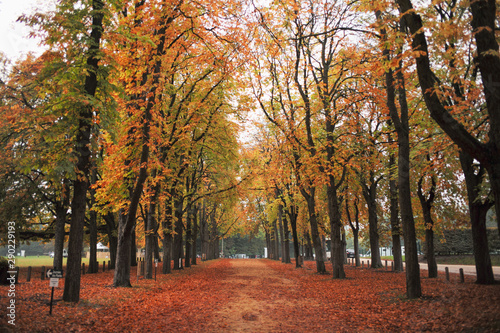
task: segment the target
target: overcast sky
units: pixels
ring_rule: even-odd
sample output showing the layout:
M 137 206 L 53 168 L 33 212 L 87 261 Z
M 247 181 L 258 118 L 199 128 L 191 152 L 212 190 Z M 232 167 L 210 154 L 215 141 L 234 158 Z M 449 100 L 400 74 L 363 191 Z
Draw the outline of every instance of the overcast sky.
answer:
M 24 24 L 15 22 L 21 14 L 30 14 L 34 12 L 36 8 L 46 8 L 48 3 L 53 3 L 55 0 L 0 0 L 0 51 L 6 54 L 9 59 L 13 60 L 17 59 L 28 52 L 33 51 L 39 53 L 41 52 L 38 46 L 38 41 L 28 38 L 29 30 Z

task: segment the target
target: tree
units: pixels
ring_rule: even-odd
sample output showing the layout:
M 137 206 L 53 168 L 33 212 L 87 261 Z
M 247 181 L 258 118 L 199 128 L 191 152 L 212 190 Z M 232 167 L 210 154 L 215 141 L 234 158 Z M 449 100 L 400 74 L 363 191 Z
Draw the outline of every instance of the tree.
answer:
M 71 225 L 65 288 L 63 297 L 64 301 L 79 302 L 81 254 L 83 246 L 83 235 L 86 212 L 88 187 L 91 164 L 90 159 L 91 152 L 90 144 L 91 134 L 100 106 L 100 101 L 97 97 L 98 87 L 103 78 L 99 65 L 102 56 L 100 44 L 103 31 L 104 3 L 100 0 L 81 3 L 79 10 L 75 10 L 75 1 L 68 1 L 58 4 L 54 12 L 46 14 L 36 14 L 30 17 L 22 17 L 21 20 L 32 26 L 39 26 L 44 41 L 51 49 L 49 54 L 53 55 L 45 65 L 54 71 L 54 76 L 45 79 L 56 84 L 52 89 L 58 87 L 62 89 L 51 96 L 46 105 L 39 106 L 41 110 L 52 110 L 46 113 L 54 123 L 53 129 L 57 128 L 64 129 L 64 133 L 53 131 L 51 139 L 61 139 L 61 143 L 70 143 L 70 160 L 74 167 L 73 190 L 73 197 L 71 203 Z M 44 94 L 51 94 L 48 89 Z M 64 229 L 61 222 L 60 230 Z M 59 183 L 65 183 L 62 178 Z M 48 104 L 53 107 L 47 109 Z M 62 116 L 57 117 L 58 113 Z
M 500 106 L 498 90 L 500 86 L 500 59 L 498 55 L 499 46 L 496 38 L 497 4 L 495 0 L 483 0 L 470 2 L 468 8 L 471 14 L 470 26 L 472 35 L 475 41 L 476 53 L 474 64 L 478 68 L 481 75 L 481 83 L 477 84 L 483 89 L 481 99 L 485 103 L 478 105 L 470 100 L 464 85 L 469 71 L 465 72 L 464 77 L 459 77 L 463 72 L 458 66 L 458 46 L 450 39 L 443 40 L 436 46 L 446 48 L 451 53 L 451 58 L 446 64 L 453 73 L 457 73 L 453 79 L 450 89 L 436 76 L 436 69 L 431 67 L 431 56 L 424 30 L 423 21 L 410 0 L 396 0 L 399 9 L 412 36 L 411 45 L 415 58 L 420 85 L 425 102 L 431 116 L 436 122 L 458 146 L 468 154 L 478 160 L 487 169 L 494 198 L 496 210 L 500 212 L 500 134 Z M 451 111 L 454 105 L 465 109 L 471 117 L 478 118 L 474 113 L 478 111 L 488 125 L 488 135 L 477 135 L 475 130 L 470 128 Z M 457 10 L 465 14 L 464 8 L 460 8 L 461 4 L 454 1 L 449 4 L 443 3 L 437 4 L 436 9 L 441 11 L 443 16 L 448 15 L 452 24 L 448 25 L 452 28 L 458 26 L 461 22 L 455 23 L 456 20 L 462 19 L 468 15 L 454 15 Z M 497 213 L 497 221 L 500 233 L 500 215 Z M 445 97 L 453 95 L 458 99 L 452 100 Z M 455 36 L 458 32 L 452 31 L 449 36 Z M 461 36 L 468 36 L 461 31 Z
M 71 204 L 71 225 L 69 239 L 67 270 L 65 277 L 65 284 L 63 298 L 64 301 L 73 302 L 79 302 L 80 284 L 81 256 L 83 245 L 83 230 L 85 221 L 87 193 L 90 182 L 90 138 L 93 119 L 93 111 L 94 107 L 91 103 L 89 106 L 82 105 L 79 111 L 79 117 L 78 128 L 75 141 L 76 146 L 75 150 L 77 154 L 76 173 L 76 178 L 73 183 L 74 191 L 73 198 Z M 98 82 L 97 73 L 99 68 L 100 50 L 100 44 L 103 27 L 103 11 L 104 3 L 100 0 L 93 0 L 91 16 L 92 24 L 86 64 L 88 72 L 85 78 L 84 89 L 84 93 L 91 98 L 95 96 Z

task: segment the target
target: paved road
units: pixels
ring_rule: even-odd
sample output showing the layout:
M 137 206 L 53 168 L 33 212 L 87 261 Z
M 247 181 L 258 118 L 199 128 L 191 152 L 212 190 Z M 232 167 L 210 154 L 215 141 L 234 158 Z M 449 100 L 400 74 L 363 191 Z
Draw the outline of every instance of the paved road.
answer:
M 476 274 L 476 267 L 473 265 L 454 265 L 442 264 L 438 264 L 438 271 L 442 271 L 443 272 L 445 271 L 445 267 L 448 267 L 450 273 L 459 273 L 459 268 L 463 268 L 465 276 L 466 275 L 471 275 L 475 276 Z M 495 278 L 495 279 L 500 281 L 500 266 L 493 266 L 493 271 Z M 427 270 L 427 264 L 425 263 L 418 263 L 420 264 L 420 268 L 424 270 Z

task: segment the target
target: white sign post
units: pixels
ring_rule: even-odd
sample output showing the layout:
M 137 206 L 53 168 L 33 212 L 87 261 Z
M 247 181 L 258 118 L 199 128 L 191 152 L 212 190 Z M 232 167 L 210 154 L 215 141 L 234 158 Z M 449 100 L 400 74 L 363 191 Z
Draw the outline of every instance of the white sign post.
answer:
M 158 263 L 158 259 L 154 259 L 155 265 L 155 282 L 156 280 L 156 275 Z
M 48 278 L 50 278 L 49 286 L 52 288 L 51 294 L 50 305 L 50 309 L 49 313 L 51 316 L 52 312 L 52 306 L 53 302 L 54 288 L 59 286 L 58 285 L 59 279 L 63 277 L 63 272 L 62 270 L 58 270 L 48 269 L 46 274 Z
M 49 286 L 53 288 L 55 287 L 57 288 L 58 286 L 59 278 L 50 278 L 50 282 Z

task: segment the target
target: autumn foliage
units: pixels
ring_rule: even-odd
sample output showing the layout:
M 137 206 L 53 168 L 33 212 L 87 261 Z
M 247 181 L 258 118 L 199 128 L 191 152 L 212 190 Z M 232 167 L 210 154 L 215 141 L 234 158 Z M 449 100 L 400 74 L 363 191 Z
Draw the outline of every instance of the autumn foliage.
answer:
M 500 327 L 500 287 L 477 285 L 468 277 L 465 283 L 458 283 L 458 276 L 451 275 L 451 282 L 447 282 L 442 275 L 439 279 L 426 279 L 422 271 L 423 298 L 409 301 L 405 299 L 405 274 L 382 269 L 364 269 L 346 266 L 347 279 L 340 280 L 314 273 L 314 262 L 306 262 L 304 268 L 297 269 L 290 265 L 268 260 L 222 260 L 205 262 L 170 275 L 158 275 L 157 281 L 142 279 L 132 288 L 112 288 L 112 272 L 82 276 L 81 303 L 74 304 L 61 301 L 62 289 L 56 288 L 53 315 L 49 315 L 50 288 L 47 281 L 21 282 L 18 286 L 18 310 L 15 330 L 22 332 L 132 332 L 136 331 L 211 332 L 257 331 L 262 332 L 387 332 L 430 331 L 434 332 L 465 331 L 496 332 Z M 2 297 L 0 307 L 5 308 L 6 300 Z M 1 287 L 2 295 L 6 293 L 6 287 Z M 0 324 L 6 327 L 5 316 Z M 327 270 L 331 270 L 331 264 L 326 264 Z

